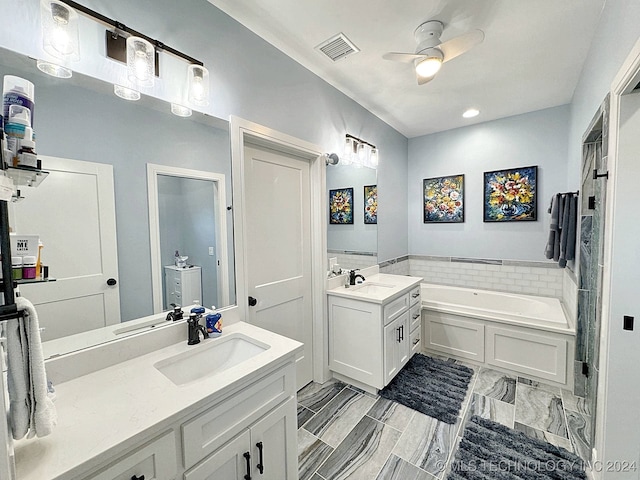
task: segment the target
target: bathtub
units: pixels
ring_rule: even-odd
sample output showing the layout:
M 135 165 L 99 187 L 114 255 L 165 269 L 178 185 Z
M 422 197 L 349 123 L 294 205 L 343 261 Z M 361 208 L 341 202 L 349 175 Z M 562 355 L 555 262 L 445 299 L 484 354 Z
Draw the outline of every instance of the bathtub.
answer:
M 554 298 L 480 290 L 423 283 L 421 287 L 422 305 L 423 349 L 427 353 L 432 352 L 471 361 L 475 363 L 538 381 L 573 388 L 573 361 L 575 349 L 575 327 L 572 321 L 567 317 L 559 300 Z

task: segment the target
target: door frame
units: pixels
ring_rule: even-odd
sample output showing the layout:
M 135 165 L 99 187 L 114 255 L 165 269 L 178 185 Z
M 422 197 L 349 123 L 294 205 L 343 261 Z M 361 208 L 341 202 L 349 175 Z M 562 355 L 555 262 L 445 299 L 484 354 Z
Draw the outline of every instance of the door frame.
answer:
M 162 280 L 163 266 L 161 260 L 160 231 L 157 177 L 163 175 L 185 178 L 212 181 L 214 185 L 216 219 L 219 224 L 216 228 L 216 248 L 218 260 L 221 265 L 217 268 L 218 300 L 220 305 L 225 306 L 229 305 L 229 267 L 227 241 L 225 174 L 156 164 L 147 163 L 147 178 L 149 217 L 149 226 L 151 261 L 151 269 L 153 304 L 153 313 L 163 313 L 163 293 Z
M 233 196 L 234 242 L 235 249 L 237 302 L 242 318 L 248 318 L 247 296 L 249 292 L 245 233 L 246 229 L 244 151 L 246 145 L 265 147 L 278 152 L 289 154 L 308 160 L 310 164 L 311 238 L 312 324 L 313 380 L 322 383 L 329 379 L 328 354 L 328 326 L 325 313 L 325 286 L 327 257 L 326 246 L 327 214 L 324 201 L 326 186 L 326 156 L 319 146 L 250 121 L 231 115 L 230 120 Z
M 607 425 L 606 418 L 609 366 L 609 347 L 610 337 L 609 332 L 613 327 L 611 316 L 613 308 L 611 303 L 612 291 L 612 268 L 615 213 L 615 198 L 617 178 L 618 148 L 620 123 L 619 114 L 623 95 L 630 93 L 640 80 L 640 40 L 637 40 L 612 81 L 609 94 L 610 95 L 608 153 L 608 164 L 609 180 L 606 197 L 606 206 L 603 249 L 604 255 L 602 306 L 601 343 L 599 355 L 600 375 L 597 388 L 596 423 L 594 443 L 594 460 L 602 462 L 606 454 L 605 442 Z M 597 478 L 602 478 L 602 472 L 589 471 Z M 616 355 L 621 352 L 611 352 Z

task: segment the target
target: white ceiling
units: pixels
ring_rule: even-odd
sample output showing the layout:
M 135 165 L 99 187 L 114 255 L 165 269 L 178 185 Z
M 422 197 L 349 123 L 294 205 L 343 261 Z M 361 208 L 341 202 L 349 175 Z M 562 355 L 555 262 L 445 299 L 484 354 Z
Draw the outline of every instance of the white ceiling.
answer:
M 409 138 L 472 124 L 569 103 L 582 69 L 605 0 L 270 0 L 208 0 L 213 4 L 298 62 L 356 101 Z M 486 33 L 484 42 L 444 65 L 434 80 L 418 87 L 411 65 L 382 60 L 385 52 L 415 52 L 413 33 L 419 24 L 436 18 L 445 24 L 442 42 L 477 27 Z M 314 48 L 341 31 L 362 51 L 335 62 Z M 474 119 L 463 119 L 461 113 L 470 106 L 478 108 L 482 113 Z

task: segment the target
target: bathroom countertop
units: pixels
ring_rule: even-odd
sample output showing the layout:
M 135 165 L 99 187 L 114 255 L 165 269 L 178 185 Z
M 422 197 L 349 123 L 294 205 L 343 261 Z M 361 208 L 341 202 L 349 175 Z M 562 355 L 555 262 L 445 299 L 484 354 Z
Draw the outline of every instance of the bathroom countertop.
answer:
M 383 304 L 395 296 L 416 286 L 423 282 L 423 278 L 400 275 L 386 274 L 379 273 L 365 277 L 365 282 L 346 288 L 342 286 L 327 290 L 327 294 L 376 303 Z M 361 291 L 360 286 L 365 286 L 369 284 L 387 286 L 379 289 L 374 292 L 369 292 Z
M 188 346 L 186 340 L 150 353 L 74 379 L 56 386 L 56 404 L 58 424 L 50 436 L 15 442 L 17 480 L 67 479 L 87 473 L 98 467 L 110 457 L 119 455 L 149 436 L 160 432 L 173 422 L 233 391 L 244 384 L 253 381 L 276 366 L 292 360 L 302 347 L 301 343 L 243 322 L 226 327 L 220 340 L 233 333 L 239 333 L 270 346 L 267 350 L 225 371 L 183 385 L 178 387 L 155 368 L 154 363 L 189 350 L 205 346 L 219 339 L 208 339 L 195 346 Z

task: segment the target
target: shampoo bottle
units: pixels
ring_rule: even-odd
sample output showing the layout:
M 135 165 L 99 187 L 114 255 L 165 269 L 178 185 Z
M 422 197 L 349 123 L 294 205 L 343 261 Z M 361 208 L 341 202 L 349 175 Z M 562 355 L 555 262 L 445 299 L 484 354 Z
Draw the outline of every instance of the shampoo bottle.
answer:
M 215 338 L 221 336 L 222 332 L 222 315 L 219 313 L 215 313 L 215 305 L 211 307 L 214 313 L 206 315 L 206 329 L 208 333 L 210 338 Z

